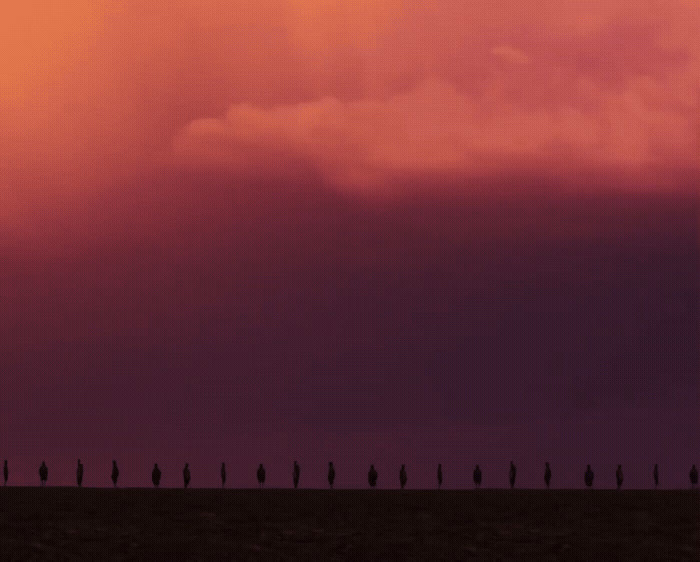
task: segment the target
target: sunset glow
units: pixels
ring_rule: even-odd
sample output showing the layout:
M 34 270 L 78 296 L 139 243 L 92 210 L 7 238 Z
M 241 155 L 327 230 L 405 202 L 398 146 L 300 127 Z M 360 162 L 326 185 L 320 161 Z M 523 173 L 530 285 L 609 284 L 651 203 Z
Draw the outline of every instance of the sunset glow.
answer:
M 332 457 L 352 463 L 359 452 L 341 447 L 341 437 L 363 443 L 378 464 L 444 455 L 446 468 L 462 459 L 464 441 L 499 464 L 519 442 L 522 455 L 574 455 L 568 431 L 584 435 L 585 455 L 593 455 L 598 438 L 604 460 L 620 449 L 650 462 L 666 453 L 684 465 L 697 450 L 698 365 L 700 246 L 697 191 L 700 180 L 700 5 L 697 0 L 413 0 L 25 0 L 0 6 L 0 352 L 5 389 L 0 400 L 0 443 L 19 458 L 25 441 L 36 455 L 48 441 L 88 460 L 130 455 L 130 442 L 174 460 L 187 452 L 195 474 L 198 455 L 217 468 L 220 450 L 248 450 L 252 467 L 265 455 L 286 462 L 298 449 L 323 467 Z M 610 423 L 633 430 L 638 424 L 654 434 L 607 437 Z M 546 424 L 551 448 L 538 437 Z
M 155 3 L 70 0 L 59 4 L 37 0 L 3 8 L 0 63 L 3 147 L 12 168 L 50 156 L 50 164 L 108 171 L 125 157 L 141 167 L 170 151 L 173 161 L 206 162 L 213 160 L 237 168 L 247 165 L 240 158 L 266 159 L 271 152 L 308 161 L 331 180 L 359 185 L 397 170 L 447 169 L 464 172 L 499 166 L 513 157 L 536 156 L 555 163 L 565 160 L 591 167 L 600 164 L 698 166 L 698 92 L 700 88 L 700 51 L 694 32 L 700 25 L 698 2 L 614 1 L 598 2 L 538 2 L 535 12 L 527 2 L 497 0 L 486 9 L 478 2 L 428 2 L 222 1 Z

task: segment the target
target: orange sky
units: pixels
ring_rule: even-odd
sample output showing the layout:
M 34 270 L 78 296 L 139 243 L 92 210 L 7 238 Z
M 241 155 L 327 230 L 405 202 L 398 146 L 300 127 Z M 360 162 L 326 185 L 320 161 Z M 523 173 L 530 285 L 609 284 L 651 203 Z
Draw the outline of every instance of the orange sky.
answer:
M 4 215 L 37 188 L 42 194 L 51 187 L 36 177 L 52 176 L 55 191 L 84 191 L 106 174 L 156 162 L 213 163 L 238 170 L 260 162 L 302 162 L 318 169 L 327 180 L 349 188 L 376 189 L 396 173 L 432 172 L 485 173 L 523 161 L 565 170 L 578 166 L 698 166 L 698 93 L 700 89 L 700 4 L 695 0 L 510 1 L 443 0 L 427 2 L 348 0 L 174 0 L 166 3 L 129 0 L 33 0 L 0 7 L 0 149 L 3 154 Z

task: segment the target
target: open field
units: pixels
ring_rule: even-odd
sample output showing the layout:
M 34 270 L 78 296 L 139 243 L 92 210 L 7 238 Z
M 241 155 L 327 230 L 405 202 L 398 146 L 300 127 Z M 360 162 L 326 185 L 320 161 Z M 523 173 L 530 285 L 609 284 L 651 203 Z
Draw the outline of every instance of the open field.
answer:
M 0 559 L 72 558 L 277 559 L 293 558 L 370 559 L 440 558 L 444 559 L 536 557 L 546 559 L 658 559 L 697 560 L 700 556 L 700 494 L 691 491 L 541 490 L 332 490 L 250 489 L 240 490 L 188 489 L 101 489 L 0 487 Z

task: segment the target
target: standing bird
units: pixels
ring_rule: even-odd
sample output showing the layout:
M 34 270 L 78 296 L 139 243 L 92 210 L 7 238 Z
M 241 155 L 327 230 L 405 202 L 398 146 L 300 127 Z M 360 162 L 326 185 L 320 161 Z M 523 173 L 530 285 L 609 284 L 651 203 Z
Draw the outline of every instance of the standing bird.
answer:
M 221 474 L 222 488 L 226 487 L 225 486 L 226 478 L 226 472 L 225 463 L 223 462 L 222 461 L 220 473 Z
M 695 488 L 698 482 L 698 471 L 695 464 L 693 464 L 689 474 L 692 488 Z
M 183 472 L 184 488 L 187 488 L 189 484 L 191 477 L 190 471 L 188 463 L 186 463 Z
M 328 475 L 328 480 L 330 488 L 332 489 L 333 487 L 334 482 L 336 474 L 333 462 L 329 462 Z
M 4 460 L 3 474 L 4 478 L 4 486 L 6 486 L 8 479 L 9 474 L 8 471 L 8 465 L 7 460 Z
M 259 486 L 262 487 L 265 481 L 265 470 L 262 463 L 258 466 L 257 473 L 257 479 L 259 483 Z
M 113 486 L 116 487 L 118 478 L 119 476 L 119 470 L 117 466 L 117 464 L 115 460 L 113 460 L 113 464 L 112 469 L 111 478 L 113 482 Z
M 593 482 L 594 474 L 592 470 L 591 471 L 591 466 L 592 465 L 588 464 L 587 469 L 584 476 L 584 480 L 587 487 L 591 487 Z
M 550 483 L 552 474 L 551 472 L 550 463 L 546 461 L 545 465 L 545 469 L 544 478 L 547 489 L 551 488 L 550 487 Z
M 438 464 L 437 476 L 438 482 L 438 488 L 439 490 L 443 481 L 442 466 L 441 464 Z
M 78 459 L 77 464 L 77 468 L 76 475 L 78 488 L 82 486 L 83 475 L 84 471 L 83 465 L 80 460 L 81 459 Z
M 509 478 L 510 488 L 512 489 L 514 486 L 515 481 L 516 477 L 516 468 L 512 460 L 510 462 Z
M 44 461 L 42 461 L 42 463 L 39 469 L 39 471 L 41 486 L 44 486 L 46 483 L 48 475 L 48 470 L 46 465 Z
M 152 473 L 152 481 L 155 487 L 158 487 L 160 482 L 161 476 L 161 472 L 158 466 L 155 462 L 154 467 Z
M 658 464 L 655 464 L 654 470 L 653 472 L 653 476 L 655 487 L 655 488 L 658 487 L 659 477 L 658 468 Z
M 623 481 L 623 474 L 620 463 L 618 466 L 616 472 L 617 489 L 619 490 L 621 488 Z
M 370 486 L 370 487 L 374 488 L 376 485 L 378 474 L 373 464 L 371 464 L 370 469 L 368 473 L 368 482 Z
M 299 481 L 300 475 L 300 467 L 297 461 L 295 459 L 293 469 L 293 484 L 295 489 L 298 488 Z
M 482 473 L 480 468 L 478 464 L 477 464 L 473 472 L 473 480 L 476 488 L 480 487 L 482 479 Z
M 401 465 L 400 473 L 399 478 L 400 476 L 400 483 L 401 489 L 405 489 L 404 488 L 407 482 L 407 475 L 405 467 L 405 463 Z

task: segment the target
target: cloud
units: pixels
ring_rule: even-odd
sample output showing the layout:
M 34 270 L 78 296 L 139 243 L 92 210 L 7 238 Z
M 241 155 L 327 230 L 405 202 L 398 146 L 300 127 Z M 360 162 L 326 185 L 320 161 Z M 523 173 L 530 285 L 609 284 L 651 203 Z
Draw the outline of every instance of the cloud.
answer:
M 497 170 L 522 158 L 534 165 L 564 168 L 577 161 L 639 166 L 649 162 L 697 163 L 700 50 L 696 37 L 700 21 L 700 4 L 678 0 L 659 9 L 655 0 L 539 1 L 535 11 L 527 1 L 495 0 L 487 7 L 475 0 L 441 0 L 433 2 L 297 0 L 175 0 L 165 3 L 70 0 L 62 14 L 38 0 L 0 11 L 0 121 L 0 148 L 6 156 L 2 170 L 23 177 L 21 193 L 11 201 L 0 193 L 0 205 L 28 209 L 27 194 L 33 190 L 38 200 L 66 190 L 93 190 L 114 174 L 149 166 L 175 139 L 176 159 L 222 162 L 237 169 L 272 159 L 320 169 L 326 177 L 352 185 L 377 185 L 396 172 Z M 313 115 L 324 122 L 310 125 L 301 116 Z M 299 123 L 280 123 L 285 115 Z M 236 129 L 244 122 L 249 129 L 244 133 Z
M 491 52 L 494 56 L 499 57 L 508 62 L 515 64 L 529 64 L 531 61 L 530 57 L 522 51 L 509 45 L 500 45 L 493 48 Z
M 234 100 L 224 115 L 209 114 L 182 127 L 172 143 L 175 159 L 245 170 L 270 168 L 315 169 L 329 182 L 368 190 L 388 182 L 394 175 L 429 172 L 466 174 L 496 173 L 503 169 L 534 168 L 565 171 L 611 166 L 628 168 L 698 166 L 698 93 L 700 89 L 700 49 L 690 40 L 692 23 L 700 19 L 700 11 L 695 4 L 679 3 L 653 20 L 622 2 L 592 2 L 584 8 L 574 2 L 542 2 L 535 21 L 530 6 L 502 0 L 487 12 L 472 2 L 415 3 L 410 9 L 395 2 L 371 11 L 363 25 L 360 11 L 343 2 L 291 3 L 285 22 L 291 47 L 301 60 L 312 60 L 319 66 L 289 83 L 315 84 L 314 88 L 292 99 Z M 343 31 L 328 33 L 313 30 L 339 28 Z
M 618 93 L 603 89 L 589 80 L 579 79 L 576 84 L 580 102 L 565 97 L 547 107 L 527 108 L 498 91 L 487 99 L 479 99 L 460 93 L 452 83 L 427 78 L 410 91 L 383 99 L 366 99 L 344 102 L 331 96 L 310 102 L 277 106 L 267 109 L 246 104 L 233 104 L 223 118 L 195 120 L 182 130 L 173 143 L 177 158 L 234 167 L 261 166 L 266 161 L 284 165 L 285 161 L 303 162 L 320 171 L 328 181 L 354 187 L 373 186 L 393 175 L 413 172 L 450 171 L 463 173 L 495 171 L 514 162 L 535 162 L 563 167 L 614 165 L 630 166 L 663 165 L 667 159 L 692 165 L 696 154 L 697 132 L 688 107 L 670 105 L 662 93 L 663 85 L 647 76 L 628 80 L 626 88 Z

